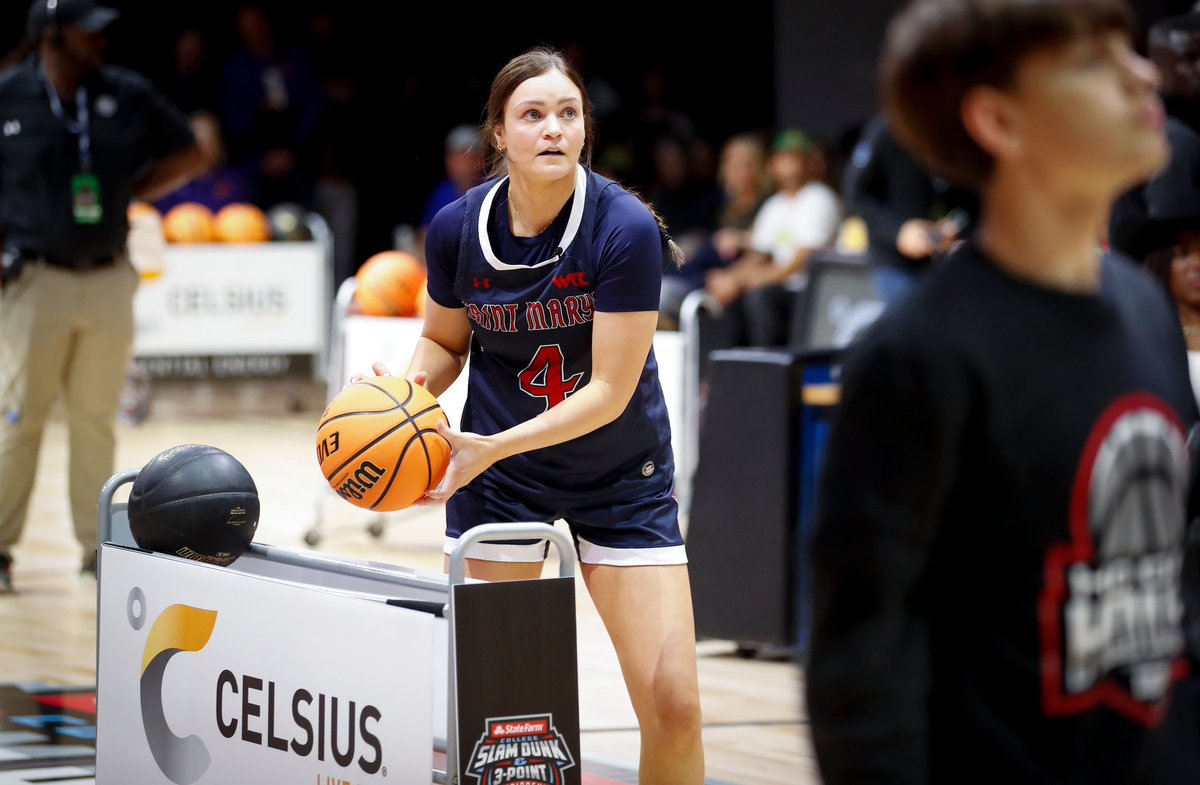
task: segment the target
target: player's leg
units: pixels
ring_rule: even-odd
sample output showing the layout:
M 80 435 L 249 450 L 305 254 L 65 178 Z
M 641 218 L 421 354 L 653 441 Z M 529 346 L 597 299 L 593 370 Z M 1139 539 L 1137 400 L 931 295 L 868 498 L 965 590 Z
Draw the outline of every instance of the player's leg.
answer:
M 491 487 L 484 488 L 482 480 L 477 480 L 456 493 L 447 504 L 447 525 L 444 546 L 444 571 L 449 571 L 450 556 L 457 546 L 458 539 L 472 527 L 488 523 L 553 521 L 557 516 L 549 511 L 535 507 L 514 498 L 499 488 Z M 466 571 L 468 577 L 489 581 L 533 580 L 540 577 L 548 549 L 546 540 L 534 541 L 476 543 L 467 554 Z
M 641 731 L 640 783 L 701 784 L 704 780 L 704 763 L 701 736 L 701 713 L 697 675 L 695 634 L 687 565 L 640 566 L 584 565 L 582 575 L 614 645 Z
M 8 284 L 0 297 L 0 553 L 7 555 L 20 538 L 27 514 L 45 424 L 60 386 L 71 345 L 72 321 L 69 293 L 62 288 L 70 283 L 70 274 L 40 265 L 27 265 L 19 278 Z
M 584 580 L 613 643 L 641 730 L 640 783 L 701 784 L 704 778 L 704 766 L 694 624 L 686 555 L 678 523 L 678 507 L 673 495 L 673 463 L 668 446 L 650 460 L 633 466 L 587 505 L 574 508 L 568 520 L 577 539 Z
M 119 260 L 113 267 L 79 275 L 82 293 L 78 335 L 65 377 L 65 394 L 69 431 L 69 490 L 75 535 L 84 548 L 85 564 L 96 548 L 97 526 L 97 506 L 100 489 L 113 473 L 115 456 L 115 421 L 134 336 L 132 301 L 137 284 L 137 274 L 126 260 Z

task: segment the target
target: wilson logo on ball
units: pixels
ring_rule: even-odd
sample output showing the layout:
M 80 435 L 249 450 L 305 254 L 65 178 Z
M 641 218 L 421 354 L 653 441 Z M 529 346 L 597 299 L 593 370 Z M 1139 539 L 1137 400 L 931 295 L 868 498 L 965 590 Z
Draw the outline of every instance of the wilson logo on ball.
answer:
M 422 387 L 402 378 L 386 376 L 368 379 L 347 386 L 331 401 L 321 417 L 316 438 L 317 458 L 323 475 L 337 494 L 356 506 L 371 510 L 394 511 L 410 506 L 441 481 L 450 458 L 450 445 L 437 431 L 438 423 L 448 422 L 435 397 Z
M 351 476 L 340 482 L 336 487 L 337 493 L 344 498 L 364 499 L 363 494 L 371 490 L 387 471 L 368 461 L 363 461 Z

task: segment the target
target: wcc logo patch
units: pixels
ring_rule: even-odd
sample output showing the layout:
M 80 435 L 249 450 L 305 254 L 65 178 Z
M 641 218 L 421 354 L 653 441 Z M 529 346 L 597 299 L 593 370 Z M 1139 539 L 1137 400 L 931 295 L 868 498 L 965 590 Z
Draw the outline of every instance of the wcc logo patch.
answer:
M 554 725 L 552 714 L 487 719 L 487 727 L 475 746 L 466 774 L 478 779 L 479 785 L 562 785 L 564 771 L 575 765 L 573 757 Z
M 1183 675 L 1181 572 L 1187 484 L 1187 457 L 1183 429 L 1172 410 L 1153 396 L 1138 394 L 1119 399 L 1099 419 L 1084 450 L 1077 473 L 1070 508 L 1071 540 L 1049 550 L 1045 565 L 1045 584 L 1040 601 L 1043 709 L 1050 716 L 1073 715 L 1102 704 L 1140 724 L 1153 727 L 1162 720 L 1171 683 Z

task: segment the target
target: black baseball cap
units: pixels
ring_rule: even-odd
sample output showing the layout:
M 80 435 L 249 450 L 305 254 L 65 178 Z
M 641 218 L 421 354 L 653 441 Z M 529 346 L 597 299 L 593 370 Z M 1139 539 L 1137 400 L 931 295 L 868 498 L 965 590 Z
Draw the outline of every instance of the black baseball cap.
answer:
M 27 20 L 27 35 L 32 39 L 38 38 L 44 30 L 52 26 L 77 28 L 89 32 L 97 32 L 105 28 L 120 16 L 118 10 L 98 5 L 92 0 L 34 0 L 30 8 Z

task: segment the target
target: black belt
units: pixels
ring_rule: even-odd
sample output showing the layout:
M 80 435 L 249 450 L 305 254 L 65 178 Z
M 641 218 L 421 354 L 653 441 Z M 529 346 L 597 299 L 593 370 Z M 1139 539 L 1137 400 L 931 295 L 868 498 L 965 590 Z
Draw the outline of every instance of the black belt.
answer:
M 118 257 L 114 254 L 109 254 L 98 256 L 81 256 L 65 259 L 23 249 L 18 252 L 23 260 L 32 262 L 43 261 L 48 265 L 76 271 L 87 271 L 100 269 L 112 266 Z

